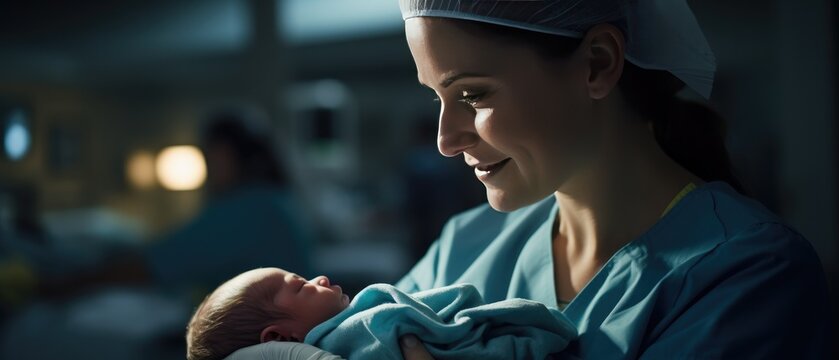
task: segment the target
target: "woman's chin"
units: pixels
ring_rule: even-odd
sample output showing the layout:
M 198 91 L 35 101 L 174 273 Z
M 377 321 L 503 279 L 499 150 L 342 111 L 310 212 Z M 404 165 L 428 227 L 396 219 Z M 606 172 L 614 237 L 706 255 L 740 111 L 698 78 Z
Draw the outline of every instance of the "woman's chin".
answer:
M 536 203 L 546 198 L 550 193 L 546 194 L 529 191 L 519 191 L 515 192 L 509 190 L 505 191 L 498 188 L 491 188 L 487 187 L 487 202 L 489 202 L 489 206 L 497 211 L 504 212 L 511 212 Z
M 509 192 L 498 189 L 493 189 L 487 188 L 487 199 L 490 206 L 495 210 L 501 212 L 512 212 L 539 200 L 528 201 L 526 197 L 513 195 Z

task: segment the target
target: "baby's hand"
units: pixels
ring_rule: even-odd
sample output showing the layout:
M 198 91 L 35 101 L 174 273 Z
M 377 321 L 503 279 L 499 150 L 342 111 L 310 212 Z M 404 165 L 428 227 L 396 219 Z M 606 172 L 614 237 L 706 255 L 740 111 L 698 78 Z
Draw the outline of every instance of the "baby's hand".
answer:
M 404 360 L 435 360 L 415 335 L 404 335 L 400 340 L 401 349 Z

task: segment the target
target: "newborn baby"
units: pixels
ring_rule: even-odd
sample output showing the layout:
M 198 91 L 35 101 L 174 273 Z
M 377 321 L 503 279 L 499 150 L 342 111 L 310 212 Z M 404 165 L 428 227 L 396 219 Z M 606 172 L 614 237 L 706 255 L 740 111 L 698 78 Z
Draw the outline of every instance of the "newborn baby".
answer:
M 576 337 L 576 330 L 561 312 L 532 301 L 517 299 L 485 304 L 476 289 L 469 285 L 455 285 L 408 295 L 389 285 L 379 284 L 369 286 L 361 291 L 352 302 L 339 286 L 332 284 L 324 275 L 308 280 L 279 268 L 262 268 L 246 272 L 224 283 L 204 300 L 191 319 L 187 332 L 187 358 L 191 360 L 222 359 L 241 348 L 269 341 L 291 341 L 308 343 L 345 358 L 402 359 L 397 338 L 408 333 L 417 335 L 436 359 L 478 358 L 495 359 L 540 359 L 563 350 L 570 340 Z

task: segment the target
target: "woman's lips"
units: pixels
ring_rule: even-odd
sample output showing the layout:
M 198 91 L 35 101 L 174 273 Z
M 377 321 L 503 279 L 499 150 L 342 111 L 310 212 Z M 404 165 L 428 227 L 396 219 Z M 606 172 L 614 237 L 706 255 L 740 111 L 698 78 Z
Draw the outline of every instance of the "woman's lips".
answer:
M 501 171 L 511 158 L 508 158 L 492 164 L 475 166 L 475 173 L 478 178 L 482 180 L 488 178 L 493 175 Z

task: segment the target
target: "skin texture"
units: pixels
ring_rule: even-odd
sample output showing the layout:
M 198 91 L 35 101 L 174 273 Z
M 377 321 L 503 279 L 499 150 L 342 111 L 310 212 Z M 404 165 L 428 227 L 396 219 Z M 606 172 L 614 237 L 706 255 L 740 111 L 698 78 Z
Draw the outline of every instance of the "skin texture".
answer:
M 406 20 L 406 38 L 417 67 L 419 81 L 437 94 L 440 104 L 438 147 L 442 155 L 450 157 L 462 155 L 466 164 L 476 168 L 476 176 L 485 185 L 489 204 L 498 211 L 512 211 L 531 204 L 553 194 L 559 206 L 553 233 L 553 252 L 556 296 L 560 299 L 572 299 L 620 247 L 639 236 L 655 223 L 674 196 L 691 181 L 700 186 L 703 182 L 666 156 L 656 142 L 648 121 L 630 111 L 617 85 L 623 72 L 625 39 L 619 30 L 606 23 L 589 29 L 576 50 L 568 58 L 554 59 L 544 57 L 528 46 L 465 31 L 455 20 L 421 17 Z M 402 346 L 407 360 L 431 359 L 421 343 L 413 347 Z

